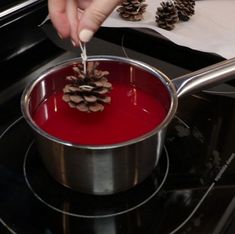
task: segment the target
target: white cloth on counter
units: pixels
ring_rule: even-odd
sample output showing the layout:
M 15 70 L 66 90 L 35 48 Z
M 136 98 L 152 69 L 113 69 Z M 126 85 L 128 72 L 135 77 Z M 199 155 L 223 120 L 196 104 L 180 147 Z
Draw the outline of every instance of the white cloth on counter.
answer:
M 189 47 L 189 48 L 205 52 L 214 53 L 228 59 L 235 57 L 235 0 L 203 0 L 195 2 L 195 15 L 192 16 L 189 21 L 177 23 L 172 31 L 167 31 L 156 26 L 155 19 L 157 8 L 163 0 L 145 0 L 148 5 L 142 21 L 132 22 L 121 19 L 115 9 L 111 15 L 105 21 L 102 26 L 107 27 L 118 27 L 141 28 L 147 28 L 155 31 L 178 45 Z

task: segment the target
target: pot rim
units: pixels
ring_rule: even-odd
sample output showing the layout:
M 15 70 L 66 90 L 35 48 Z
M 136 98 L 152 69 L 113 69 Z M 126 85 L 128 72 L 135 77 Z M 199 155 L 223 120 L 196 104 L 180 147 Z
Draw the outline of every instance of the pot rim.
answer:
M 59 69 L 64 68 L 74 63 L 82 60 L 81 57 L 72 58 L 57 64 L 47 69 L 38 76 L 38 77 L 27 84 L 22 94 L 21 99 L 21 111 L 25 120 L 30 126 L 30 127 L 40 135 L 54 142 L 68 146 L 77 148 L 88 149 L 95 149 L 97 150 L 117 148 L 137 143 L 146 139 L 154 135 L 158 132 L 166 127 L 170 122 L 174 116 L 178 106 L 178 99 L 176 89 L 174 83 L 162 72 L 156 68 L 141 61 L 133 59 L 118 56 L 102 55 L 96 55 L 94 56 L 89 56 L 87 61 L 106 61 L 119 62 L 135 66 L 144 70 L 150 73 L 158 79 L 160 79 L 162 83 L 166 88 L 170 96 L 170 106 L 167 114 L 162 122 L 150 131 L 140 136 L 127 141 L 120 142 L 115 144 L 93 145 L 77 144 L 67 141 L 65 141 L 50 134 L 41 129 L 35 122 L 32 118 L 29 112 L 28 103 L 30 95 L 35 86 L 49 74 L 54 72 Z

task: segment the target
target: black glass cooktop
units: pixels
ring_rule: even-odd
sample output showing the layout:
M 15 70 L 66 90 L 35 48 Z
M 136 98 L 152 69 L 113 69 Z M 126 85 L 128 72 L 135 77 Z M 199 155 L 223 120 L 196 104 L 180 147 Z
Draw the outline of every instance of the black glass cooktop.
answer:
M 21 116 L 10 124 L 2 134 L 0 140 L 0 233 L 35 234 L 74 234 L 85 233 L 104 234 L 135 233 L 171 234 L 175 233 L 206 234 L 233 233 L 235 208 L 235 163 L 234 126 L 235 103 L 233 98 L 198 93 L 199 94 L 184 98 L 180 101 L 178 110 L 175 117 L 168 127 L 167 136 L 165 142 L 165 146 L 158 165 L 150 176 L 141 184 L 125 192 L 106 196 L 97 196 L 84 194 L 64 187 L 52 179 L 42 164 L 35 145 L 33 133 Z

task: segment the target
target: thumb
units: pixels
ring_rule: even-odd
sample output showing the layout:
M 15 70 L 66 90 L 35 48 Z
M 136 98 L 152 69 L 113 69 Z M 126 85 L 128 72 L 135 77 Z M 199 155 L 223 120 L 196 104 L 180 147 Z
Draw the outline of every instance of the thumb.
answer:
M 79 39 L 83 42 L 88 42 L 104 21 L 112 12 L 115 8 L 120 2 L 120 0 L 95 0 L 90 3 L 90 4 L 84 11 L 81 16 L 78 28 L 78 33 Z

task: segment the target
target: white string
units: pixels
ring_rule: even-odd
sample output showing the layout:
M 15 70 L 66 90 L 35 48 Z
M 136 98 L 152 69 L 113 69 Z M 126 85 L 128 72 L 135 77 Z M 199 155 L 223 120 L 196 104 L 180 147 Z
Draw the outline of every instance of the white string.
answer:
M 85 76 L 87 72 L 87 57 L 86 48 L 86 44 L 79 41 L 79 43 L 81 50 L 82 53 L 81 54 L 82 61 L 84 73 Z
M 121 48 L 125 56 L 125 57 L 130 58 L 127 53 L 125 48 L 124 45 L 125 34 L 123 34 L 121 40 Z
M 137 9 L 137 11 L 138 13 L 141 8 L 143 4 L 140 3 Z

